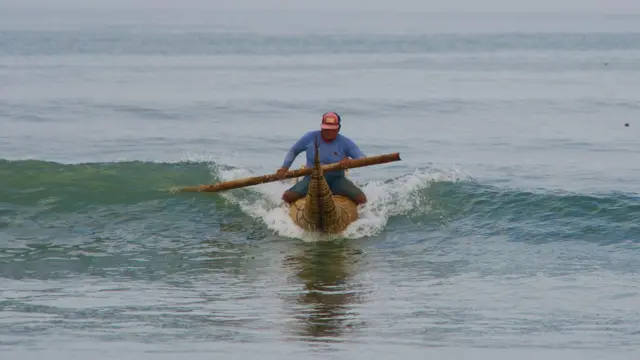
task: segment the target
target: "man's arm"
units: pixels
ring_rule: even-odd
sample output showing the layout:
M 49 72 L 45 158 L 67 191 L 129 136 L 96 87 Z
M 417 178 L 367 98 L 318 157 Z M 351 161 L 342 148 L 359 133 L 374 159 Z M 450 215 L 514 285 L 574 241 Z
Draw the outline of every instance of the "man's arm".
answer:
M 282 167 L 288 169 L 292 164 L 295 159 L 301 152 L 305 150 L 309 142 L 313 132 L 309 132 L 304 135 L 290 148 L 286 154 L 283 162 Z
M 366 157 L 365 155 L 355 143 L 350 139 L 346 137 L 344 137 L 345 141 L 345 152 L 347 156 L 353 159 L 358 159 Z

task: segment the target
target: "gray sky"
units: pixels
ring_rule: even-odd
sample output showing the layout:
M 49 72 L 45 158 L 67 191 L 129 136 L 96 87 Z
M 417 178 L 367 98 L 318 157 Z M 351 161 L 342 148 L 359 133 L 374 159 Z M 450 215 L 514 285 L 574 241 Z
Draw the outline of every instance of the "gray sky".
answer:
M 0 0 L 0 7 L 36 8 L 41 7 L 51 8 L 66 7 L 156 7 L 196 8 L 221 9 L 273 8 L 355 10 L 359 9 L 413 11 L 454 12 L 476 12 L 480 11 L 497 12 L 575 12 L 640 13 L 640 0 L 465 0 L 324 0 L 315 2 L 302 0 Z

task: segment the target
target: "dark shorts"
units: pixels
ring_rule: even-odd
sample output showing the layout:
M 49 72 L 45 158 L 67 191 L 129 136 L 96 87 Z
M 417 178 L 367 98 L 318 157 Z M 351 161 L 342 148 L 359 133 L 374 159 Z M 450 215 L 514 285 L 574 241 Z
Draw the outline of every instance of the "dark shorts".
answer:
M 353 199 L 364 193 L 356 185 L 344 176 L 328 177 L 325 174 L 325 178 L 333 195 L 342 195 Z M 302 196 L 306 196 L 310 180 L 310 176 L 305 176 L 302 180 L 298 181 L 295 185 L 288 189 L 288 190 L 296 193 Z

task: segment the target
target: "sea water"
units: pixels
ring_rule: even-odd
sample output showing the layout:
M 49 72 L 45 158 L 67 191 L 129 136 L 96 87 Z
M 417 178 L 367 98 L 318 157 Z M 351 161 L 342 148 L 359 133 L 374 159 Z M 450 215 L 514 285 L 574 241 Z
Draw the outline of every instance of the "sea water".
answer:
M 640 141 L 640 22 L 635 16 L 582 14 L 445 14 L 376 12 L 224 11 L 209 9 L 2 10 L 0 19 L 0 359 L 70 358 L 179 359 L 422 358 L 553 359 L 637 358 L 640 345 Z M 279 196 L 292 184 L 289 180 L 219 193 L 175 193 L 172 189 L 276 172 L 290 146 L 307 131 L 317 129 L 325 111 L 337 111 L 343 117 L 343 130 L 368 156 L 399 152 L 402 161 L 351 170 L 350 177 L 363 188 L 370 202 L 360 209 L 360 217 L 339 239 L 304 234 L 291 223 Z M 292 167 L 303 164 L 302 154 Z

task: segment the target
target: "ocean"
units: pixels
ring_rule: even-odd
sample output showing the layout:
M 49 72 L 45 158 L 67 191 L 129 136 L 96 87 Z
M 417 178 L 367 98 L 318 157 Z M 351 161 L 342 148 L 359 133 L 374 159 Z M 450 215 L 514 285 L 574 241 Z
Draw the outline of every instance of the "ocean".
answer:
M 0 359 L 212 359 L 387 359 L 393 357 L 460 359 L 637 359 L 640 338 L 640 16 L 595 14 L 473 14 L 359 11 L 168 9 L 3 9 L 0 18 Z M 359 210 L 361 218 L 337 238 L 301 233 L 289 220 L 279 196 L 292 184 L 289 180 L 219 193 L 178 193 L 172 189 L 276 172 L 290 146 L 304 133 L 318 128 L 322 113 L 336 110 L 343 118 L 342 131 L 369 156 L 399 152 L 402 161 L 350 170 L 350 177 L 362 187 L 370 201 Z M 303 165 L 302 153 L 292 167 Z

